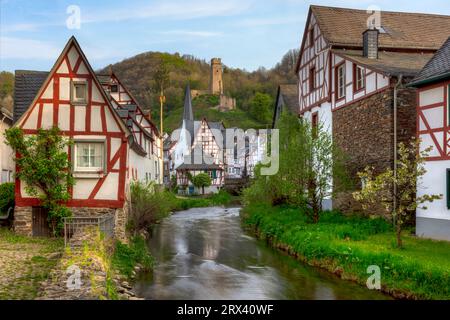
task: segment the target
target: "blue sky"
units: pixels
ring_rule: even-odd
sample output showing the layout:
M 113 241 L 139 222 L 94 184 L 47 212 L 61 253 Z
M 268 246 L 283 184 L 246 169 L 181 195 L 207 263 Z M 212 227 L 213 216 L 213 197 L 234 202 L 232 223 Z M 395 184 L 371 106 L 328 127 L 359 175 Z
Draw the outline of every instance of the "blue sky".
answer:
M 268 68 L 274 66 L 289 49 L 299 47 L 309 5 L 313 4 L 366 9 L 371 5 L 376 5 L 383 10 L 433 13 L 450 15 L 450 4 L 448 0 L 406 1 L 381 0 L 377 1 L 355 0 L 342 1 L 268 0 L 120 0 L 97 1 L 76 0 L 0 0 L 0 70 L 30 69 L 41 70 L 49 70 L 70 36 L 75 35 L 92 65 L 96 69 L 146 51 L 178 52 L 184 54 L 191 54 L 208 61 L 211 57 L 221 57 L 225 64 L 232 67 L 254 70 L 261 66 Z M 66 12 L 71 4 L 80 8 L 81 24 L 79 29 L 68 29 L 66 21 L 71 14 Z

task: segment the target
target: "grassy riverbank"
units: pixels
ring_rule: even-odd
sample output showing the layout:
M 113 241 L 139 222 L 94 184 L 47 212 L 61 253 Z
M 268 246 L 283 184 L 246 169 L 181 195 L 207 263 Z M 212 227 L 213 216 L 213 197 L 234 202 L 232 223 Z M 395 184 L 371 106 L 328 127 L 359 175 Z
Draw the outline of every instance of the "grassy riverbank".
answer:
M 416 238 L 409 233 L 404 235 L 404 249 L 398 249 L 395 245 L 395 237 L 390 225 L 380 219 L 369 219 L 357 217 L 346 217 L 336 213 L 324 213 L 319 224 L 312 224 L 308 222 L 306 217 L 298 208 L 261 206 L 256 205 L 246 207 L 242 214 L 244 224 L 254 229 L 260 238 L 267 239 L 274 246 L 287 251 L 306 263 L 323 268 L 345 279 L 355 281 L 365 286 L 368 277 L 367 266 L 376 265 L 380 267 L 382 290 L 396 297 L 426 299 L 450 299 L 450 243 Z
M 182 196 L 175 196 L 172 205 L 173 205 L 172 209 L 175 211 L 187 210 L 193 208 L 207 207 L 216 206 L 227 206 L 233 203 L 239 203 L 239 197 L 232 196 L 228 193 L 224 191 L 220 191 L 219 193 L 210 195 L 200 196 L 188 196 L 190 197 Z

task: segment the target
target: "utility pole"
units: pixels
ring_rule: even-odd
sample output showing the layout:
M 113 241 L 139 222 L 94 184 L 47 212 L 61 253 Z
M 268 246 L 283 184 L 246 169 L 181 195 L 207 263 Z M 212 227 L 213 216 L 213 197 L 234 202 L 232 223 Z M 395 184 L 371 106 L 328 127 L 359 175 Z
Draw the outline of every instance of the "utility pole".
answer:
M 161 156 L 160 165 L 161 170 L 160 173 L 160 178 L 163 183 L 164 183 L 164 140 L 163 113 L 163 107 L 166 99 L 164 95 L 164 91 L 163 86 L 161 86 L 160 99 L 160 138 L 161 136 L 160 143 L 161 141 L 160 150 L 160 158 Z

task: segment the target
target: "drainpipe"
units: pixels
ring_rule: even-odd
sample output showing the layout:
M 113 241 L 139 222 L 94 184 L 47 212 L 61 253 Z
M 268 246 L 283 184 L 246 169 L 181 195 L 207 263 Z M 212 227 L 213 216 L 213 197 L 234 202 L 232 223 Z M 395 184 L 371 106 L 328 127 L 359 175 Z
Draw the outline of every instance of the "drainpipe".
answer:
M 401 86 L 403 76 L 401 73 L 398 78 L 398 80 L 395 86 L 394 87 L 394 116 L 393 114 L 394 120 L 393 119 L 394 125 L 394 144 L 393 148 L 394 156 L 394 164 L 393 168 L 394 174 L 394 180 L 396 180 L 397 176 L 397 157 L 398 159 L 397 152 L 397 117 L 398 101 L 397 103 L 398 90 Z M 397 192 L 397 187 L 396 183 L 394 183 L 393 190 L 393 211 L 394 213 L 393 218 L 393 222 L 394 228 L 396 224 L 397 212 L 397 202 L 396 198 Z

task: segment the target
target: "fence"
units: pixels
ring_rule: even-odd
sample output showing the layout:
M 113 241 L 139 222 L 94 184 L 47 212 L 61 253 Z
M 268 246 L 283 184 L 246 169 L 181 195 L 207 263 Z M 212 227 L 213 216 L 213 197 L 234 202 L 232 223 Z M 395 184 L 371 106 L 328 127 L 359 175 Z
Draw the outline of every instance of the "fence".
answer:
M 68 217 L 64 218 L 64 239 L 66 247 L 71 238 L 75 235 L 82 236 L 85 228 L 90 227 L 96 227 L 107 237 L 114 237 L 114 215 L 108 214 L 103 216 L 93 217 L 88 216 L 86 217 L 80 216 Z

